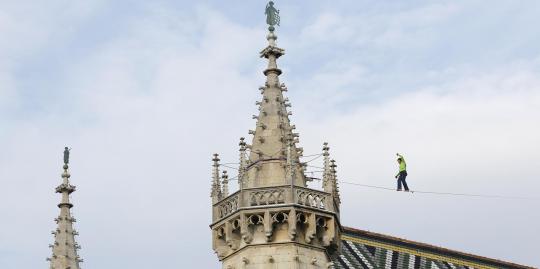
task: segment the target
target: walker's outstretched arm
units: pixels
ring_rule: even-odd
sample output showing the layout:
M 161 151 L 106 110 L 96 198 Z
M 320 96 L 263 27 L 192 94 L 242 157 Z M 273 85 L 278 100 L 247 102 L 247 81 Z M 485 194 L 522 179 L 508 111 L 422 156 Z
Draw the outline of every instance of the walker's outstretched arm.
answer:
M 397 153 L 396 154 L 400 159 L 401 157 L 401 159 L 406 165 L 406 162 L 404 158 L 401 154 Z

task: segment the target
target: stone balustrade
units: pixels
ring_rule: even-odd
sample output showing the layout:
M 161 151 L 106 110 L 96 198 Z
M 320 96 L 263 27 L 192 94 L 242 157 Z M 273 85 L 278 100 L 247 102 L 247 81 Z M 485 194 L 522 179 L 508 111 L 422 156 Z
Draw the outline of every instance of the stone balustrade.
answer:
M 268 206 L 289 204 L 295 204 L 306 207 L 331 212 L 338 212 L 338 207 L 335 203 L 331 194 L 323 191 L 306 188 L 304 187 L 286 185 L 288 186 L 279 186 L 252 188 L 237 191 L 219 201 L 213 205 L 213 218 L 214 222 L 226 218 L 242 208 L 251 208 L 259 206 Z

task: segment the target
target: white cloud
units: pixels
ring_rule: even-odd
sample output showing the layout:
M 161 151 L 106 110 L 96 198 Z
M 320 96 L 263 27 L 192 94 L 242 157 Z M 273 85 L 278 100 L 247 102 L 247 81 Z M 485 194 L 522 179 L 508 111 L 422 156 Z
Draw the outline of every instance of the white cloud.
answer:
M 344 16 L 338 13 L 324 13 L 320 15 L 309 25 L 303 30 L 300 39 L 304 42 L 326 42 L 349 43 L 353 45 L 364 45 L 368 44 L 386 47 L 400 47 L 413 45 L 422 46 L 428 42 L 425 38 L 430 36 L 434 27 L 438 24 L 443 23 L 453 16 L 459 14 L 460 8 L 457 3 L 438 3 L 424 6 L 415 6 L 391 12 L 379 10 L 365 10 L 361 13 L 353 16 Z
M 6 110 L 16 108 L 23 103 L 23 90 L 20 85 L 28 79 L 27 74 L 21 75 L 22 71 L 33 58 L 43 50 L 50 49 L 51 44 L 59 44 L 74 33 L 74 29 L 91 17 L 102 4 L 101 0 L 78 2 L 59 0 L 45 2 L 24 0 L 20 1 L 4 1 L 0 13 L 0 65 L 0 109 Z
M 0 69 L 0 108 L 4 108 L 8 106 L 14 106 L 17 101 L 15 87 L 13 79 L 8 73 Z
M 168 21 L 174 17 L 152 12 L 143 22 L 133 22 L 127 34 L 102 45 L 100 49 L 80 60 L 67 73 L 62 86 L 69 90 L 66 94 L 65 106 L 53 105 L 44 116 L 12 123 L 2 143 L 4 150 L 1 162 L 2 179 L 16 178 L 2 183 L 8 188 L 18 188 L 22 185 L 33 187 L 23 191 L 34 198 L 17 207 L 34 213 L 17 217 L 18 221 L 6 225 L 0 236 L 3 242 L 13 242 L 13 254 L 0 254 L 0 267 L 35 267 L 44 262 L 51 239 L 48 230 L 53 228 L 57 198 L 52 189 L 57 183 L 58 153 L 65 144 L 73 147 L 72 162 L 73 183 L 80 188 L 73 196 L 81 235 L 82 255 L 86 260 L 86 266 L 95 268 L 173 267 L 196 264 L 208 267 L 215 267 L 218 263 L 209 246 L 209 208 L 210 158 L 214 151 L 229 152 L 223 158 L 236 158 L 237 137 L 247 134 L 249 115 L 256 107 L 245 106 L 258 96 L 257 86 L 262 80 L 257 71 L 243 74 L 246 65 L 255 65 L 258 49 L 264 45 L 264 32 L 235 25 L 213 11 L 202 9 L 189 18 L 198 22 L 195 29 L 183 29 L 183 21 Z M 2 212 L 11 210 L 11 202 L 24 193 L 20 190 L 2 196 Z M 31 230 L 24 239 L 16 239 L 10 230 L 18 229 L 20 222 L 27 223 L 24 227 Z M 160 245 L 161 251 L 147 251 L 147 245 Z M 199 30 L 200 40 L 185 38 Z M 169 22 L 177 27 L 162 27 Z M 200 245 L 186 243 L 202 240 Z M 177 258 L 163 259 L 164 255 Z M 185 261 L 188 256 L 196 259 Z
M 50 42 L 59 41 L 58 39 L 65 38 L 67 34 L 72 34 L 79 24 L 86 20 L 96 12 L 102 5 L 102 1 L 98 0 L 83 2 L 76 2 L 61 0 L 43 2 L 35 1 L 24 0 L 20 1 L 3 3 L 3 8 L 0 12 L 0 38 L 2 38 L 2 42 L 0 42 L 0 55 L 14 61 L 19 61 L 22 57 L 29 56 L 37 50 L 44 48 Z
M 496 200 L 416 194 L 408 196 L 342 184 L 344 224 L 445 246 L 482 255 L 534 265 L 534 247 L 540 235 L 536 229 L 540 223 L 540 217 L 536 209 L 539 204 L 537 170 L 540 165 L 540 84 L 539 75 L 534 66 L 515 68 L 511 66 L 497 71 L 469 77 L 465 76 L 458 81 L 441 84 L 445 89 L 422 89 L 375 104 L 364 104 L 357 109 L 346 113 L 329 115 L 322 122 L 309 119 L 300 126 L 307 148 L 316 147 L 323 138 L 329 140 L 334 158 L 338 161 L 340 178 L 344 181 L 395 188 L 394 174 L 397 168 L 394 153 L 404 153 L 409 166 L 408 184 L 413 190 L 532 197 L 537 200 Z M 518 251 L 500 250 L 501 244 L 514 246 Z
M 202 7 L 177 10 L 161 2 L 146 4 L 138 16 L 125 18 L 124 25 L 115 34 L 91 44 L 94 49 L 62 67 L 61 78 L 49 87 L 60 87 L 60 100 L 49 101 L 43 114 L 9 120 L 1 135 L 0 180 L 7 191 L 0 198 L 0 211 L 7 220 L 0 232 L 0 268 L 33 268 L 44 265 L 51 237 L 58 198 L 52 190 L 59 181 L 61 151 L 65 144 L 72 146 L 72 180 L 79 190 L 73 195 L 86 268 L 204 267 L 218 267 L 218 262 L 211 250 L 208 225 L 210 221 L 210 157 L 213 152 L 223 153 L 222 160 L 235 162 L 237 157 L 237 139 L 254 126 L 249 116 L 255 111 L 254 101 L 259 99 L 257 86 L 263 83 L 262 64 L 256 53 L 265 45 L 263 30 L 242 26 L 210 8 Z M 336 61 L 315 66 L 317 70 L 300 76 L 286 72 L 284 82 L 289 82 L 294 118 L 307 154 L 319 151 L 322 140 L 330 141 L 341 179 L 379 185 L 393 186 L 394 151 L 404 151 L 411 167 L 410 185 L 415 188 L 512 195 L 535 195 L 540 131 L 537 124 L 539 100 L 538 60 L 483 69 L 453 65 L 427 73 L 415 69 L 400 77 L 339 54 Z M 538 239 L 538 218 L 531 203 L 514 201 L 455 199 L 419 195 L 413 198 L 342 185 L 344 224 L 503 259 L 532 264 L 536 255 L 532 246 Z M 389 45 L 398 47 L 409 39 L 407 32 L 451 17 L 458 8 L 444 5 L 434 5 L 398 14 L 381 34 L 375 28 L 382 17 L 362 22 L 327 13 L 298 37 L 280 36 L 280 40 L 290 40 L 293 53 L 280 62 L 282 68 L 287 69 L 286 61 L 308 68 L 314 62 L 293 62 L 306 52 L 318 54 L 350 49 L 348 42 L 363 39 L 364 44 L 390 41 Z M 25 28 L 0 29 L 25 46 L 0 45 L 0 55 L 22 55 L 31 59 L 34 53 L 47 53 L 51 39 L 64 24 L 72 26 L 72 38 L 85 35 L 77 23 L 89 18 L 104 6 L 83 4 L 66 15 L 61 12 L 67 2 L 59 1 L 51 7 L 42 5 L 44 15 L 29 22 Z M 359 105 L 353 98 L 378 90 L 378 84 L 398 77 L 400 81 L 387 85 L 395 94 Z M 9 97 L 22 92 L 15 86 L 23 80 L 14 75 L 11 63 L 3 80 Z M 336 40 L 331 50 L 320 49 L 319 31 Z M 421 35 L 403 50 L 413 49 L 431 34 Z M 408 86 L 409 93 L 399 92 L 402 81 Z M 500 248 L 498 244 L 516 244 L 515 249 Z M 26 17 L 18 11 L 9 19 Z M 340 106 L 350 100 L 345 110 Z

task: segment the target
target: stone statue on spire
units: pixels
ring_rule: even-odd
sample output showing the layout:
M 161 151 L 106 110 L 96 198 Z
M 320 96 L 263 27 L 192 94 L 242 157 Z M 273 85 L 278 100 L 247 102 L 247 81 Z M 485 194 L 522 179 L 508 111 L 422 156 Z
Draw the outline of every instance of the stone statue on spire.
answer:
M 63 153 L 64 164 L 69 164 L 69 159 L 70 149 L 67 147 L 65 147 L 65 149 Z
M 274 6 L 274 2 L 270 0 L 266 7 L 265 13 L 266 17 L 266 22 L 269 26 L 269 30 L 271 31 L 275 30 L 274 25 L 280 25 L 280 19 L 279 10 L 277 10 Z

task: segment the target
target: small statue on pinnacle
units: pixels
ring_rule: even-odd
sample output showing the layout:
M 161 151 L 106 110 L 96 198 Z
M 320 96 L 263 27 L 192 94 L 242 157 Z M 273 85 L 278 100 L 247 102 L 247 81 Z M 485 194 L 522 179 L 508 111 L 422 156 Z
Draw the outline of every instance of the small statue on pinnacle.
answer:
M 280 19 L 279 10 L 277 10 L 274 6 L 274 2 L 270 0 L 266 7 L 265 13 L 266 17 L 266 22 L 269 26 L 269 31 L 273 32 L 275 30 L 274 25 L 276 25 L 280 26 Z
M 67 164 L 65 165 L 69 164 L 69 159 L 70 149 L 67 147 L 65 147 L 63 158 L 64 158 L 64 164 Z

